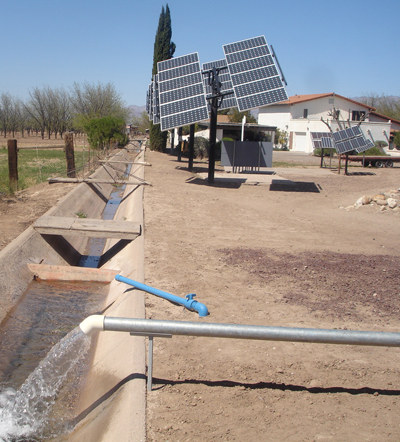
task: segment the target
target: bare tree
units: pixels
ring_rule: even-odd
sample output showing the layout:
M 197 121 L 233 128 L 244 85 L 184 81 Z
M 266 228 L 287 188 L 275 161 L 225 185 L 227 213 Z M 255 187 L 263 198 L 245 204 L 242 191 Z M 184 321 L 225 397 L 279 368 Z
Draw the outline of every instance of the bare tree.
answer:
M 24 106 L 26 110 L 35 123 L 37 129 L 41 134 L 42 139 L 44 139 L 44 135 L 46 131 L 48 124 L 48 119 L 46 103 L 46 95 L 45 91 L 41 90 L 36 86 L 32 91 L 29 92 L 30 97 L 30 101 Z
M 13 114 L 15 110 L 14 107 L 14 98 L 8 93 L 1 93 L 0 98 L 0 129 L 4 134 L 4 138 L 6 138 L 8 133 L 11 129 L 11 122 L 13 118 Z
M 379 96 L 378 94 L 372 93 L 359 100 L 365 104 L 377 110 L 375 111 L 389 118 L 396 119 L 400 119 L 400 97 L 394 96 L 388 96 L 383 94 Z
M 75 124 L 81 127 L 86 120 L 93 118 L 100 118 L 108 116 L 119 118 L 127 119 L 129 115 L 129 112 L 122 99 L 115 89 L 114 85 L 110 83 L 103 85 L 99 83 L 97 85 L 86 82 L 82 85 L 75 83 L 73 85 L 70 98 L 73 112 L 77 118 L 75 118 Z

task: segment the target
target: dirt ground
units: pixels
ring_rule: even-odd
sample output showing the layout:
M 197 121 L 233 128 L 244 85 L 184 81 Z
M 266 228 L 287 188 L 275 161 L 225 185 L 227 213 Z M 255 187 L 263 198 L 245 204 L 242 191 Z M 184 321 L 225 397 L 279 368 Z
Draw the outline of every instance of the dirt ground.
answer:
M 305 176 L 303 168 L 284 171 L 282 177 L 293 180 L 293 186 L 216 184 L 211 187 L 186 170 L 187 164 L 167 155 L 148 152 L 145 159 L 153 165 L 146 169 L 146 179 L 154 185 L 145 189 L 146 284 L 180 296 L 196 292 L 198 301 L 207 305 L 211 315 L 205 318 L 151 295 L 147 296 L 146 310 L 148 318 L 169 320 L 357 330 L 399 331 L 400 281 L 399 271 L 400 265 L 399 241 L 400 211 L 390 209 L 382 211 L 378 205 L 352 208 L 359 197 L 400 188 L 400 168 L 382 170 L 351 168 L 351 177 L 332 173 L 319 177 L 317 165 Z M 175 336 L 171 339 L 155 338 L 153 391 L 148 394 L 147 429 L 149 442 L 218 441 L 400 441 L 400 356 L 398 348 L 388 348 L 257 341 Z M 309 156 L 282 152 L 274 155 L 274 160 L 318 165 L 320 160 Z M 207 171 L 205 164 L 195 163 L 197 173 Z
M 353 206 L 359 197 L 399 189 L 400 169 L 351 169 L 351 177 L 336 173 L 318 174 L 319 159 L 285 152 L 274 154 L 274 160 L 305 165 L 281 171 L 281 176 L 292 181 L 292 185 L 280 185 L 278 176 L 275 185 L 209 184 L 187 169 L 187 163 L 165 154 L 146 152 L 146 160 L 153 165 L 146 168 L 146 180 L 153 184 L 145 189 L 145 283 L 179 296 L 195 292 L 198 300 L 208 307 L 210 315 L 205 318 L 149 294 L 146 300 L 147 317 L 155 319 L 315 328 L 399 331 L 400 281 L 399 209 L 382 209 L 379 205 Z M 369 347 L 185 337 L 176 336 L 171 339 L 155 338 L 153 382 L 153 391 L 148 394 L 147 428 L 148 442 L 261 441 L 400 441 L 400 357 L 398 348 Z M 0 196 L 0 250 L 74 186 L 42 184 L 10 197 Z M 207 163 L 195 162 L 195 172 L 207 172 Z

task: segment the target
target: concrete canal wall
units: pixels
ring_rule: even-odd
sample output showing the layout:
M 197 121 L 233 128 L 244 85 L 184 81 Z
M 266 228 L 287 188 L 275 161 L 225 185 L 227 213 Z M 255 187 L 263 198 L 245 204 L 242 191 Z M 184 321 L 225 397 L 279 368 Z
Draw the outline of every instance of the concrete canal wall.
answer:
M 75 429 L 68 437 L 70 441 L 145 441 L 145 340 L 140 337 L 132 337 L 128 334 L 107 332 L 99 334 L 92 338 L 92 360 L 87 379 L 82 392 L 79 408 L 76 412 Z M 80 255 L 84 253 L 87 239 L 77 236 L 65 237 L 53 235 L 42 235 L 36 232 L 31 226 L 0 252 L 0 322 L 19 300 L 34 277 L 28 267 L 29 263 L 69 266 L 75 266 Z M 80 211 L 88 218 L 99 219 L 113 188 L 111 184 L 91 184 L 81 183 L 54 207 L 48 211 L 46 215 L 66 217 L 75 217 Z M 102 313 L 114 316 L 144 318 L 144 293 L 132 290 L 124 284 L 113 280 L 110 284 Z M 144 281 L 144 239 L 143 234 L 130 242 L 102 266 L 103 269 L 112 269 L 126 277 L 140 281 Z M 120 205 L 114 219 L 137 222 L 143 227 L 143 186 L 127 185 Z M 92 177 L 100 179 L 110 179 L 109 173 L 101 166 Z M 117 161 L 127 161 L 132 159 L 126 150 L 117 151 Z M 134 166 L 130 172 L 144 179 L 144 166 Z M 112 248 L 119 240 L 111 239 L 107 241 L 105 250 Z M 135 160 L 144 162 L 144 151 Z M 134 178 L 129 177 L 128 181 L 136 182 Z

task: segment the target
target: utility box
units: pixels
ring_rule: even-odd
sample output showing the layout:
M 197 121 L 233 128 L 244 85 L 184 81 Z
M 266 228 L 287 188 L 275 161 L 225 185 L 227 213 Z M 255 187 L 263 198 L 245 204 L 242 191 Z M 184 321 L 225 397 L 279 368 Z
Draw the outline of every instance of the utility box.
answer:
M 237 167 L 266 168 L 272 167 L 273 143 L 271 142 L 237 141 L 222 141 L 221 146 L 221 166 L 237 168 Z

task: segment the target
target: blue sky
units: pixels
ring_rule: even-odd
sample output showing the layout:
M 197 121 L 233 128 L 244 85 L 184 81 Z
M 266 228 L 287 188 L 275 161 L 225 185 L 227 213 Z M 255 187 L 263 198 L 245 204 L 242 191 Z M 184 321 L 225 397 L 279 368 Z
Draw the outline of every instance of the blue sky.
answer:
M 320 0 L 229 1 L 204 0 L 193 3 L 187 0 L 170 0 L 168 4 L 171 12 L 173 39 L 176 45 L 176 57 L 198 51 L 201 63 L 212 61 L 223 57 L 222 45 L 262 35 L 275 50 L 288 84 L 288 95 L 333 92 L 349 97 L 374 94 L 400 95 L 400 61 L 399 52 L 400 34 L 398 27 L 400 8 L 400 0 L 338 0 L 331 2 Z M 45 86 L 69 88 L 74 82 L 113 83 L 127 105 L 144 105 L 152 67 L 154 40 L 161 9 L 167 2 L 154 0 L 96 0 L 1 0 L 0 42 L 2 41 L 0 56 L 0 92 L 7 92 L 22 99 L 27 99 L 32 88 Z

